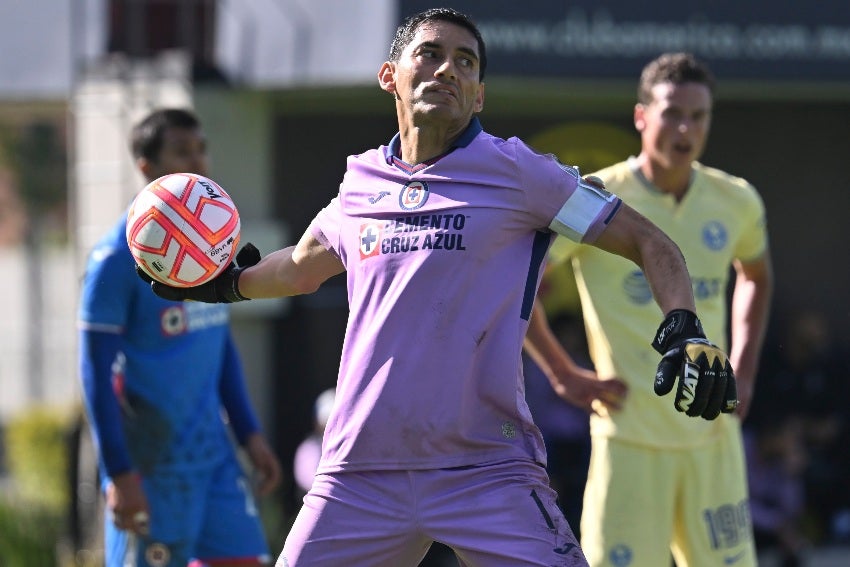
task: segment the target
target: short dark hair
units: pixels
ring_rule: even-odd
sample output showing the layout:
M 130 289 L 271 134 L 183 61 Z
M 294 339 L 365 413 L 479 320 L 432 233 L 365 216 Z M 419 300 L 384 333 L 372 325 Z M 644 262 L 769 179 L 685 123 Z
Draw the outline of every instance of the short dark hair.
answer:
M 643 70 L 639 82 L 637 94 L 638 102 L 645 104 L 652 102 L 652 89 L 655 85 L 669 82 L 677 85 L 685 83 L 697 83 L 706 85 L 713 95 L 715 86 L 715 77 L 705 63 L 697 59 L 693 54 L 685 52 L 677 53 L 664 53 L 646 65 Z
M 483 81 L 485 74 L 487 62 L 485 43 L 480 31 L 470 17 L 450 8 L 433 8 L 407 17 L 397 29 L 390 47 L 389 60 L 394 62 L 398 61 L 402 53 L 412 40 L 421 25 L 428 22 L 443 21 L 455 24 L 464 28 L 471 32 L 478 43 L 479 71 L 479 81 Z
M 133 157 L 137 159 L 143 157 L 149 161 L 156 162 L 163 147 L 165 131 L 169 128 L 197 129 L 201 127 L 200 121 L 192 111 L 178 108 L 165 108 L 153 111 L 133 128 L 130 137 L 130 144 Z

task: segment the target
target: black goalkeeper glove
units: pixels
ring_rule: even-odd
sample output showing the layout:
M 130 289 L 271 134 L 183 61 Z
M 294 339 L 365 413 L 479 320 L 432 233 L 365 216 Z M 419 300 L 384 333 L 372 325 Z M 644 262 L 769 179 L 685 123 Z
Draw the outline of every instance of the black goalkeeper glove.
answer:
M 708 420 L 713 420 L 721 413 L 733 413 L 738 403 L 735 377 L 726 354 L 706 339 L 701 323 L 695 314 L 687 310 L 680 309 L 671 311 L 660 326 L 652 343 L 653 348 L 663 355 L 657 369 L 654 385 L 655 394 L 662 396 L 668 394 L 676 383 L 676 378 L 679 377 L 674 403 L 676 409 L 692 417 L 700 416 Z
M 246 243 L 239 251 L 233 263 L 232 261 L 223 272 L 210 281 L 197 286 L 182 288 L 167 285 L 154 280 L 137 265 L 136 272 L 141 278 L 150 284 L 151 288 L 155 294 L 165 299 L 175 301 L 184 301 L 188 300 L 209 303 L 233 303 L 250 299 L 241 295 L 238 288 L 238 279 L 244 269 L 257 264 L 262 259 L 259 251 L 252 243 Z

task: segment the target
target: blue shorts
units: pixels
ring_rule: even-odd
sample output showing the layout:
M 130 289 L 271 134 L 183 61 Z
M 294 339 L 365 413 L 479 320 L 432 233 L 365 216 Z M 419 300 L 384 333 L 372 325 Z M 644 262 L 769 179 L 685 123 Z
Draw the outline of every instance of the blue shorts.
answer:
M 584 556 L 558 505 L 544 469 L 533 462 L 512 461 L 483 466 L 436 470 L 348 472 L 317 476 L 291 529 L 276 567 L 364 567 L 418 565 L 432 543 L 437 540 L 453 549 L 462 567 L 587 566 Z
M 143 485 L 150 508 L 150 535 L 144 538 L 116 529 L 108 512 L 105 519 L 105 567 L 186 567 L 190 560 L 196 559 L 212 565 L 225 559 L 239 561 L 247 565 L 268 563 L 270 554 L 248 480 L 233 457 L 229 457 L 213 470 L 172 473 L 159 473 L 143 478 Z

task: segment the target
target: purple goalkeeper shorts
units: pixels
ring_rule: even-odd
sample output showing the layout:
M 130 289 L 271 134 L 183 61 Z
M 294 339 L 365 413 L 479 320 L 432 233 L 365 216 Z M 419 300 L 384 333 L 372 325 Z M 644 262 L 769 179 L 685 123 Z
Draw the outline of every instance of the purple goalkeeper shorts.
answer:
M 511 461 L 482 466 L 434 470 L 349 472 L 317 476 L 291 529 L 276 567 L 320 566 L 373 567 L 416 567 L 434 540 L 442 542 L 454 550 L 462 567 L 586 566 L 587 562 L 567 522 L 557 506 L 555 492 L 550 488 L 545 470 L 533 462 Z

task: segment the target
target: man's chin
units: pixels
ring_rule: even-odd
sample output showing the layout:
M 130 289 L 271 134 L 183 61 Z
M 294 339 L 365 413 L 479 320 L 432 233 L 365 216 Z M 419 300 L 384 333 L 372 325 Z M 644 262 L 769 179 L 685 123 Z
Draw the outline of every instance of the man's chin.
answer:
M 464 113 L 459 110 L 456 105 L 436 103 L 424 103 L 416 106 L 415 110 L 416 114 L 430 119 L 448 122 L 468 122 L 471 117 L 471 112 Z

